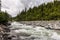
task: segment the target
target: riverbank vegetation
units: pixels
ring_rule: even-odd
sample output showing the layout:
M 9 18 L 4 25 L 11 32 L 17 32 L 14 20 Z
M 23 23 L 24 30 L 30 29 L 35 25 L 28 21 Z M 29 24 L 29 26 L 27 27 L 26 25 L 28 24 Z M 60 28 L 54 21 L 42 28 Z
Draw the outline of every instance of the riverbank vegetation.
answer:
M 37 7 L 31 8 L 27 11 L 26 10 L 26 9 L 22 11 L 22 12 L 17 15 L 17 17 L 13 18 L 17 21 L 34 21 L 47 20 L 60 20 L 60 1 L 53 1 L 55 2 L 51 2 L 46 4 L 45 3 Z
M 9 21 L 10 17 L 9 18 L 10 15 L 6 12 L 0 12 L 0 24 L 5 24 Z

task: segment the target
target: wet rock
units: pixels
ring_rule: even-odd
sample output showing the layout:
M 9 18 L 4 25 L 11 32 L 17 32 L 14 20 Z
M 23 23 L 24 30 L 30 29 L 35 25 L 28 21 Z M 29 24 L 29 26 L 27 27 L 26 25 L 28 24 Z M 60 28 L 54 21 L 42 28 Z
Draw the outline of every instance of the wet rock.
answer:
M 7 24 L 3 23 L 4 24 L 0 24 L 0 31 L 1 35 L 0 36 L 3 36 L 1 37 L 2 39 L 0 40 L 12 40 L 8 38 L 10 37 L 7 37 L 11 34 L 9 34 L 10 30 L 8 26 L 8 22 Z
M 30 25 L 36 26 L 45 27 L 47 29 L 59 30 L 60 30 L 60 21 L 22 21 L 19 23 Z

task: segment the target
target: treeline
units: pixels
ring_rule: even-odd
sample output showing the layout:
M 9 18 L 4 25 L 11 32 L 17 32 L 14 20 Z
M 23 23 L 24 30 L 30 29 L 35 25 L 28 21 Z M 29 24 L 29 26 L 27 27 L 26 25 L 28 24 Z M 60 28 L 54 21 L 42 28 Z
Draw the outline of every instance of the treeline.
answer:
M 26 9 L 21 12 L 21 13 L 16 16 L 18 17 L 13 18 L 17 21 L 34 21 L 47 20 L 60 20 L 60 1 L 53 1 L 55 2 L 51 2 L 46 4 L 45 3 L 37 7 L 35 7 L 31 9 L 31 7 L 27 12 Z

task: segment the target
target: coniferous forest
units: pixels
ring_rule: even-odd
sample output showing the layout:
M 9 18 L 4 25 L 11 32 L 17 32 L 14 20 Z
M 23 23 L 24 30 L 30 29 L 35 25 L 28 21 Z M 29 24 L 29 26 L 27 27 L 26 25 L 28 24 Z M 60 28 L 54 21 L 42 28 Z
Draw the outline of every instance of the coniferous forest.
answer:
M 24 10 L 15 17 L 11 18 L 11 16 L 6 12 L 0 12 L 0 24 L 2 22 L 6 22 L 10 20 L 11 22 L 11 20 L 20 21 L 35 21 L 48 20 L 60 20 L 60 1 L 53 1 L 55 2 L 51 2 L 46 4 L 45 3 L 40 5 L 40 6 L 32 8 L 29 8 L 29 10 L 24 9 L 26 10 Z M 10 18 L 9 19 L 9 17 L 10 17 Z
M 31 8 L 28 9 L 30 10 L 26 10 L 26 9 L 22 11 L 22 12 L 17 15 L 18 16 L 14 18 L 14 20 L 19 21 L 34 21 L 47 20 L 60 20 L 60 1 L 53 1 L 55 2 L 51 2 L 46 4 L 45 3 L 37 7 Z

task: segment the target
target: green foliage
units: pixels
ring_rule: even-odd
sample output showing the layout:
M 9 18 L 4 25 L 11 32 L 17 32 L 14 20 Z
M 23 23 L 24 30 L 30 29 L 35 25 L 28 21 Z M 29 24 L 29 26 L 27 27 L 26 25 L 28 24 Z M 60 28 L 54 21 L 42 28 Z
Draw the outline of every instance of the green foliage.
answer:
M 8 22 L 9 18 L 9 15 L 5 12 L 0 12 L 0 24 L 3 23 L 1 24 Z
M 45 20 L 60 20 L 60 1 L 53 1 L 55 2 L 51 2 L 47 4 L 43 4 L 37 7 L 34 7 L 32 10 L 31 8 L 27 11 L 23 11 L 18 15 L 17 16 L 15 19 L 15 20 L 20 21 L 32 21 Z

